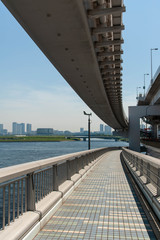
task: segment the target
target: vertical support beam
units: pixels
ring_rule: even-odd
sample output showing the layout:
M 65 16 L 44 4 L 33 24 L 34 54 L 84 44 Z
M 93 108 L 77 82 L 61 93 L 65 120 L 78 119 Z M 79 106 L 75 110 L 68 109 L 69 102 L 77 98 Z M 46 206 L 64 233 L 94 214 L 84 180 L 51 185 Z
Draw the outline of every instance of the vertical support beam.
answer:
M 140 159 L 140 176 L 143 176 L 143 161 L 144 160 Z
M 160 169 L 158 169 L 158 173 L 157 176 L 158 174 L 157 183 L 157 196 L 160 196 Z
M 90 123 L 91 123 L 90 119 L 90 115 L 88 115 L 88 150 L 90 150 Z
M 147 173 L 146 184 L 150 183 L 150 165 L 151 164 L 147 163 Z
M 158 125 L 157 124 L 153 124 L 153 136 L 156 140 L 158 137 Z
M 159 105 L 155 105 L 155 106 L 150 105 L 148 106 L 141 106 L 129 107 L 129 148 L 134 151 L 140 152 L 140 119 L 141 117 L 154 116 L 160 116 L 160 109 Z
M 67 165 L 67 180 L 71 180 L 71 175 L 70 162 L 69 160 L 66 161 Z
M 53 191 L 58 191 L 58 172 L 57 165 L 53 165 Z
M 79 158 L 77 156 L 75 159 L 76 169 L 76 173 L 79 173 Z
M 35 192 L 34 183 L 34 179 L 33 174 L 35 173 L 29 173 L 31 174 L 27 174 L 27 211 L 34 211 L 35 209 Z
M 140 152 L 140 122 L 138 114 L 135 113 L 135 107 L 129 107 L 129 148 L 134 151 Z

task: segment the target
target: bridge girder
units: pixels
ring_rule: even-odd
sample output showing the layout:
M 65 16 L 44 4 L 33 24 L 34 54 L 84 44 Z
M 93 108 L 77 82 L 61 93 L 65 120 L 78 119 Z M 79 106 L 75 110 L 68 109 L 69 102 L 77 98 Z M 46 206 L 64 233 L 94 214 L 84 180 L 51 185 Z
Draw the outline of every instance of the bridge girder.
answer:
M 123 110 L 121 88 L 118 91 L 118 99 L 117 96 L 117 91 L 111 91 L 105 88 L 105 82 L 103 78 L 104 71 L 114 68 L 116 73 L 121 72 L 121 62 L 122 64 L 121 56 L 122 52 L 121 45 L 123 42 L 121 31 L 125 28 L 122 24 L 122 14 L 125 10 L 122 0 L 105 0 L 101 1 L 97 0 L 76 0 L 72 1 L 68 0 L 61 0 L 55 1 L 45 0 L 2 0 L 2 1 L 50 61 L 57 69 L 66 80 L 77 93 L 100 118 L 114 129 L 123 129 L 128 127 L 128 122 Z M 105 59 L 98 60 L 98 54 L 105 55 Z M 118 82 L 122 80 L 116 78 L 116 80 L 111 80 Z M 112 84 L 111 89 L 114 88 Z

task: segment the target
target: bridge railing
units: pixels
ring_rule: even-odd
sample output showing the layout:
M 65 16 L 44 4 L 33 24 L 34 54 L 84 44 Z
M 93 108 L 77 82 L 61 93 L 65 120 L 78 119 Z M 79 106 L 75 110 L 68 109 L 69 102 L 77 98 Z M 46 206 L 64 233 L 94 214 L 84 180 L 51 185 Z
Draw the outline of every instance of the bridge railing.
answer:
M 134 151 L 132 151 L 126 148 L 123 148 L 122 154 L 125 162 L 136 181 L 144 194 L 154 210 L 159 219 L 160 219 L 160 160 Z
M 61 197 L 65 194 L 67 190 L 64 190 L 63 183 L 67 181 L 69 182 L 70 186 L 75 184 L 86 172 L 97 159 L 110 149 L 108 148 L 100 148 L 102 149 L 97 149 L 80 152 L 42 160 L 32 162 L 4 168 L 0 169 L 0 219 L 1 229 L 0 234 L 8 226 L 16 220 L 22 215 L 27 212 L 30 211 L 34 212 L 38 210 L 39 204 L 43 199 L 51 193 L 58 192 Z M 41 218 L 44 213 L 41 213 Z
M 147 96 L 153 84 L 157 78 L 160 73 L 160 66 L 159 66 L 156 72 L 153 77 L 152 82 L 150 83 L 146 92 L 146 96 Z

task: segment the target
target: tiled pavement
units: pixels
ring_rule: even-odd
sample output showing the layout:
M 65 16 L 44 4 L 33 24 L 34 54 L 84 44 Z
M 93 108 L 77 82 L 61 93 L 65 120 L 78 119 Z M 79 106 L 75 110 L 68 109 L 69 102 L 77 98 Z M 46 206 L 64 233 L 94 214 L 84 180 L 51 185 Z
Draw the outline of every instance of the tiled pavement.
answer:
M 35 240 L 54 239 L 66 240 L 87 239 L 94 239 L 98 240 L 103 239 L 114 239 L 116 240 L 121 239 L 135 239 L 133 240 L 141 239 L 145 240 L 150 239 L 156 239 L 143 210 L 138 199 L 137 198 L 133 189 L 128 182 L 123 170 L 120 160 L 120 151 L 113 151 L 106 154 L 83 181 L 80 184 L 48 222 L 41 231 L 35 238 Z

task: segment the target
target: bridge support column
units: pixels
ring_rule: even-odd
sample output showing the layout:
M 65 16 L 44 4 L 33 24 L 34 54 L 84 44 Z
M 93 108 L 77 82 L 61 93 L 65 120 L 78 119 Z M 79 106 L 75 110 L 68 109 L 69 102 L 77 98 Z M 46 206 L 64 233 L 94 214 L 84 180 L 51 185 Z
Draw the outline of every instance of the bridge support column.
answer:
M 153 136 L 156 140 L 158 137 L 158 125 L 157 124 L 153 124 L 152 128 L 153 130 Z
M 139 106 L 129 107 L 129 148 L 134 151 L 140 152 L 140 119 L 141 117 L 154 116 L 159 116 L 160 114 L 160 106 L 152 106 L 148 105 L 150 106 Z

